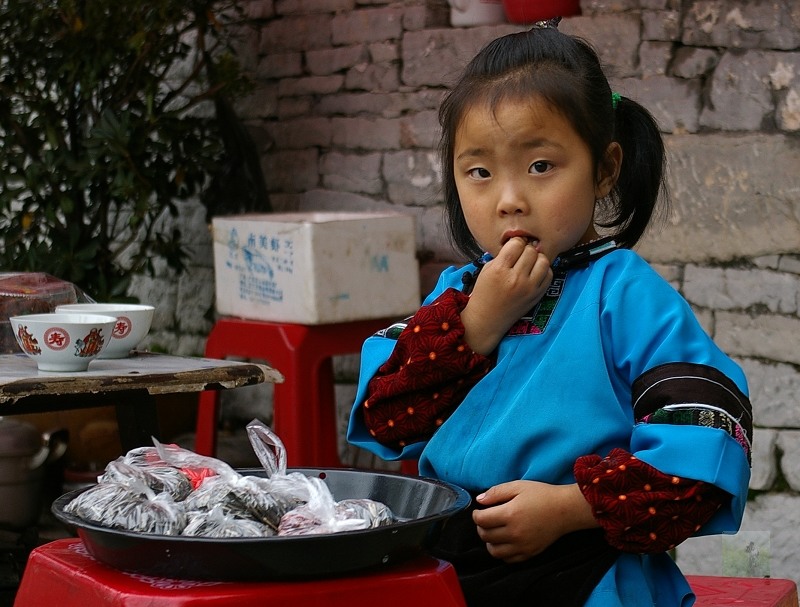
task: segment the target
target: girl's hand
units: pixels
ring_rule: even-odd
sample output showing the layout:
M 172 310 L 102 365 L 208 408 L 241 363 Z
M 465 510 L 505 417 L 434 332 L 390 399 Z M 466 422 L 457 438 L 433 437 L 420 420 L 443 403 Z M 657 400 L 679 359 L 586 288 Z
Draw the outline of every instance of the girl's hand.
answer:
M 509 563 L 520 562 L 540 553 L 563 535 L 570 532 L 600 526 L 591 514 L 591 508 L 576 485 L 552 485 L 540 482 L 520 480 L 496 485 L 477 497 L 478 503 L 486 508 L 473 511 L 473 520 L 478 527 L 479 537 L 485 542 L 490 555 Z
M 549 260 L 532 244 L 519 237 L 513 237 L 504 245 L 496 257 L 485 265 L 478 276 L 467 306 L 462 310 L 461 318 L 465 328 L 465 340 L 474 351 L 484 355 L 491 353 L 512 325 L 541 300 L 552 280 L 553 275 Z

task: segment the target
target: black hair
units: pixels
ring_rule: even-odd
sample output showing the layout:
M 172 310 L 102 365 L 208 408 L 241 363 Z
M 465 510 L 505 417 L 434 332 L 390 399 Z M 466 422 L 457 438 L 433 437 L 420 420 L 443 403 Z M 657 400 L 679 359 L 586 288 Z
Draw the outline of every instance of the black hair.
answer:
M 535 27 L 528 31 L 509 34 L 487 44 L 466 67 L 460 78 L 444 99 L 439 111 L 439 119 L 442 130 L 440 146 L 446 219 L 452 244 L 470 259 L 483 252 L 468 229 L 457 193 L 453 168 L 455 133 L 466 111 L 477 103 L 487 103 L 492 110 L 503 100 L 539 96 L 565 116 L 588 146 L 596 168 L 600 167 L 609 144 L 616 140 L 624 152 L 619 177 L 611 192 L 599 205 L 596 215 L 597 226 L 608 229 L 603 234 L 613 234 L 620 247 L 632 248 L 642 236 L 659 204 L 668 205 L 668 198 L 665 180 L 665 157 L 664 144 L 657 124 L 649 112 L 637 102 L 623 96 L 612 102 L 612 92 L 597 54 L 587 41 L 560 32 L 554 27 Z

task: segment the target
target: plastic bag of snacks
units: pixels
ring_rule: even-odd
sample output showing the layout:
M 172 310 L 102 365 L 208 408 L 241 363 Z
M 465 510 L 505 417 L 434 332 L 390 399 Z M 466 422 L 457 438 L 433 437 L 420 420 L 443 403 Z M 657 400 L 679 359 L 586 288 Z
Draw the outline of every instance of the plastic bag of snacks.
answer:
M 257 521 L 240 518 L 226 512 L 222 505 L 215 505 L 210 510 L 194 512 L 183 531 L 182 536 L 197 536 L 215 538 L 269 537 L 275 534 L 271 527 Z
M 65 511 L 81 518 L 116 529 L 164 535 L 180 535 L 187 523 L 187 516 L 182 504 L 175 501 L 169 493 L 155 493 L 139 479 L 133 478 L 123 482 L 111 481 L 99 483 L 76 497 L 65 507 Z
M 303 504 L 299 504 L 285 513 L 280 520 L 277 530 L 279 535 L 302 535 L 326 533 L 372 528 L 393 522 L 394 518 L 390 510 L 385 504 L 367 499 L 350 499 L 337 502 L 324 482 L 318 478 L 310 478 L 300 473 L 286 474 L 286 458 L 285 449 L 279 438 L 266 425 L 254 419 L 246 428 L 252 446 L 264 469 L 268 471 L 270 482 L 274 489 L 295 495 L 299 494 L 301 485 L 306 498 Z
M 130 464 L 123 459 L 113 461 L 107 465 L 105 471 L 98 479 L 100 484 L 111 482 L 123 484 L 129 483 L 135 480 L 139 480 L 157 494 L 166 492 L 176 501 L 183 501 L 193 490 L 193 485 L 189 478 L 180 470 L 163 463 L 159 465 L 151 465 L 143 467 Z
M 367 499 L 335 501 L 327 486 L 321 479 L 311 478 L 313 486 L 312 494 L 308 502 L 289 511 L 281 518 L 278 530 L 278 536 L 310 535 L 373 528 L 393 522 L 391 511 L 383 504 Z
M 267 476 L 242 475 L 220 459 L 200 455 L 176 445 L 163 444 L 154 439 L 154 447 L 137 448 L 109 463 L 95 486 L 78 495 L 65 507 L 65 511 L 86 520 L 114 528 L 146 533 L 224 538 L 314 534 L 371 528 L 393 522 L 392 512 L 384 504 L 366 499 L 350 499 L 336 502 L 327 486 L 321 479 L 308 477 L 300 472 L 287 472 L 285 448 L 279 438 L 262 422 L 254 420 L 246 427 L 250 442 Z

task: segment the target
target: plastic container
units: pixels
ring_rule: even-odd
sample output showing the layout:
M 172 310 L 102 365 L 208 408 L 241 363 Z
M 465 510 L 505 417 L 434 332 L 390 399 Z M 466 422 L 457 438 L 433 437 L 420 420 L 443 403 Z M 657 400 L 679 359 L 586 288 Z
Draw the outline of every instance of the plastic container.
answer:
M 520 24 L 531 24 L 556 17 L 566 17 L 580 14 L 580 0 L 502 0 L 502 2 L 507 20 L 511 23 Z
M 19 351 L 9 320 L 10 316 L 53 312 L 58 305 L 75 303 L 79 301 L 79 290 L 72 283 L 61 280 L 45 273 L 0 273 L 0 353 L 15 353 Z

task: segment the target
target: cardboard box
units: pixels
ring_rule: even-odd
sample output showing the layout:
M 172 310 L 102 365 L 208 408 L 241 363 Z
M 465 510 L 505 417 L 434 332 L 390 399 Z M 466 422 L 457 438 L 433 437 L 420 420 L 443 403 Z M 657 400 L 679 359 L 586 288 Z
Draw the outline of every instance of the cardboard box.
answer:
M 219 314 L 271 321 L 304 324 L 322 324 L 376 318 L 399 318 L 413 313 L 420 305 L 419 267 L 416 258 L 414 218 L 408 215 L 389 213 L 314 213 L 250 214 L 214 218 L 212 223 L 216 288 L 216 309 Z

